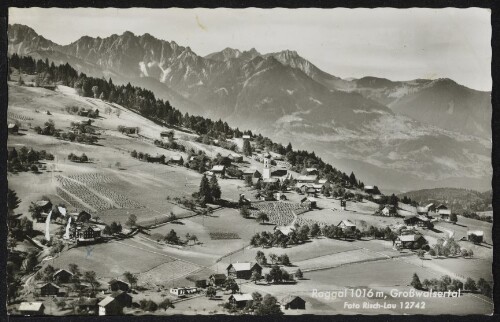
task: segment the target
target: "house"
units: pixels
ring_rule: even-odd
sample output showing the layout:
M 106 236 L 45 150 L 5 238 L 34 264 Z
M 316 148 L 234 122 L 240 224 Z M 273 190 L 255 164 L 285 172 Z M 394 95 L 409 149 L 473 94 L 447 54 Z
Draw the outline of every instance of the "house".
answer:
M 483 242 L 484 232 L 479 230 L 474 230 L 476 231 L 468 231 L 467 234 L 467 239 L 472 242 L 478 244 L 482 243 Z
M 426 205 L 425 208 L 426 208 L 428 212 L 436 212 L 436 205 L 435 207 L 434 203 L 430 203 Z
M 242 172 L 244 173 L 242 175 L 245 179 L 246 177 L 257 178 L 261 178 L 262 176 L 260 172 L 258 170 L 254 169 L 248 169 Z
M 294 231 L 296 231 L 295 227 L 291 225 L 286 225 L 288 226 L 278 226 L 274 227 L 274 231 L 275 231 L 279 230 L 283 235 L 287 236 Z
M 283 168 L 278 168 L 271 171 L 271 177 L 282 177 L 287 176 L 288 172 L 288 170 Z
M 386 205 L 381 211 L 381 214 L 384 216 L 393 216 L 395 212 L 394 208 Z
M 243 160 L 243 156 L 239 154 L 233 153 L 232 153 L 228 155 L 228 158 L 233 162 L 242 162 Z
M 224 274 L 211 274 L 209 278 L 209 285 L 214 286 L 220 286 L 224 284 L 226 280 L 226 275 Z
M 262 273 L 262 267 L 257 263 L 253 264 L 249 262 L 246 262 L 242 263 L 234 263 L 230 264 L 227 268 L 227 273 L 228 277 L 246 279 L 250 279 L 253 272 L 256 271 L 260 273 Z
M 228 298 L 228 302 L 233 305 L 239 308 L 242 308 L 246 306 L 248 302 L 253 300 L 253 298 L 251 294 L 233 294 Z
M 287 309 L 294 310 L 305 310 L 305 304 L 306 304 L 305 300 L 298 296 L 289 295 L 282 297 L 279 301 L 281 309 L 282 310 L 289 310 Z
M 377 189 L 375 189 L 375 186 L 371 185 L 365 185 L 364 187 L 364 191 L 367 193 L 372 194 L 377 192 Z
M 130 284 L 121 280 L 117 279 L 113 279 L 108 282 L 108 289 L 113 292 L 116 291 L 123 291 L 128 292 L 130 289 Z
M 119 315 L 123 314 L 123 310 L 124 306 L 116 299 L 110 296 L 106 296 L 105 298 L 98 303 L 98 312 L 99 316 L 114 315 Z
M 290 169 L 292 166 L 289 162 L 281 160 L 278 160 L 274 159 L 275 162 L 277 167 L 288 169 Z
M 349 220 L 347 218 L 346 220 L 342 220 L 337 226 L 341 228 L 344 233 L 348 235 L 353 234 L 356 230 L 356 225 Z
M 165 163 L 165 156 L 163 155 L 154 157 L 148 156 L 146 161 L 152 163 L 158 163 L 162 164 Z
M 39 287 L 40 292 L 40 296 L 57 296 L 59 293 L 60 287 L 52 283 L 46 283 Z
M 132 306 L 132 296 L 126 292 L 124 291 L 114 291 L 116 292 L 112 292 L 109 296 L 113 298 L 124 307 L 128 307 Z
M 307 197 L 307 202 L 309 202 L 309 205 L 310 209 L 318 207 L 317 206 L 317 200 L 316 198 L 309 196 L 311 197 Z
M 101 236 L 101 229 L 94 225 L 84 224 L 80 225 L 77 225 L 74 232 L 74 237 L 77 241 L 78 242 L 93 242 L 98 240 Z
M 167 138 L 171 136 L 172 136 L 172 138 L 174 133 L 170 131 L 163 131 L 161 132 L 160 133 L 160 137 L 163 138 L 167 137 Z
M 53 206 L 51 202 L 47 200 L 39 200 L 41 201 L 36 201 L 35 204 L 39 209 L 40 210 L 47 213 L 51 211 Z
M 419 234 L 410 234 L 406 235 L 402 235 L 397 237 L 395 243 L 396 246 L 405 249 L 418 249 L 420 248 L 427 243 L 427 242 L 423 236 Z
M 196 287 L 175 287 L 177 288 L 172 288 L 170 289 L 170 293 L 177 296 L 182 296 L 192 294 L 194 294 L 198 292 L 198 288 Z
M 78 213 L 71 213 L 70 216 L 72 216 L 75 221 L 76 222 L 85 223 L 90 221 L 92 217 L 93 216 L 89 213 L 85 211 L 81 211 Z
M 8 133 L 11 134 L 18 133 L 19 129 L 18 125 L 17 125 L 13 123 L 9 123 L 8 126 Z
M 22 302 L 19 306 L 18 310 L 22 315 L 35 316 L 40 315 L 44 315 L 45 305 L 41 302 Z
M 70 272 L 64 269 L 60 269 L 54 273 L 53 276 L 54 280 L 58 281 L 61 283 L 68 283 L 71 279 L 73 277 L 73 273 Z
M 225 175 L 225 166 L 223 165 L 214 165 L 210 171 L 215 175 L 220 177 L 224 177 Z
M 139 128 L 137 127 L 122 127 L 121 130 L 122 133 L 127 134 L 138 134 L 139 132 Z
M 438 214 L 442 220 L 446 221 L 450 221 L 451 211 L 450 209 L 446 209 L 440 208 L 442 209 L 438 209 Z
M 432 227 L 432 223 L 431 223 L 430 219 L 425 216 L 421 215 L 407 215 L 403 220 L 405 225 L 408 226 L 413 226 L 424 227 L 428 228 Z
M 242 138 L 244 140 L 251 140 L 252 139 L 250 135 L 243 135 Z
M 179 155 L 175 155 L 170 158 L 169 163 L 171 163 L 179 165 L 183 165 L 184 161 L 183 157 Z

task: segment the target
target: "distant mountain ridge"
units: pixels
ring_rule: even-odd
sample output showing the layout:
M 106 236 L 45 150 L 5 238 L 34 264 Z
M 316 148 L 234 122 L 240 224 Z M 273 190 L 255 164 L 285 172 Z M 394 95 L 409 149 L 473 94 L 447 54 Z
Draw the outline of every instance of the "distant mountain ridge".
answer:
M 146 34 L 139 36 L 129 32 L 104 38 L 83 37 L 68 45 L 58 45 L 40 36 L 31 28 L 21 25 L 10 25 L 8 52 L 48 59 L 57 63 L 68 63 L 78 70 L 94 77 L 112 77 L 115 83 L 131 83 L 154 91 L 157 96 L 167 100 L 185 112 L 223 119 L 232 125 L 261 132 L 286 144 L 289 140 L 298 148 L 323 151 L 325 159 L 345 165 L 344 171 L 351 171 L 350 167 L 358 167 L 355 172 L 375 183 L 382 180 L 391 182 L 384 187 L 404 190 L 437 185 L 444 180 L 453 186 L 462 186 L 467 182 L 480 190 L 489 185 L 491 173 L 490 157 L 491 149 L 489 126 L 491 118 L 491 105 L 486 97 L 490 94 L 475 91 L 446 80 L 419 80 L 399 82 L 373 77 L 357 79 L 342 79 L 323 71 L 295 51 L 287 50 L 274 53 L 262 54 L 253 49 L 245 51 L 229 48 L 201 57 L 187 47 Z M 401 176 L 406 176 L 409 180 L 401 181 Z

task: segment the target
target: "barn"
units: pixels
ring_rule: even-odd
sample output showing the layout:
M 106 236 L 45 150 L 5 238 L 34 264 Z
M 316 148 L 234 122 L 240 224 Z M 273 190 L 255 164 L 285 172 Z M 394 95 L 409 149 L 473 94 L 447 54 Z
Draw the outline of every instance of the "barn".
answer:
M 472 242 L 476 244 L 479 244 L 483 242 L 484 234 L 484 232 L 480 230 L 475 230 L 473 231 L 468 231 L 467 234 L 467 239 Z
M 41 297 L 42 296 L 57 296 L 59 293 L 60 287 L 52 283 L 46 283 L 39 287 Z
M 341 228 L 344 233 L 350 235 L 348 234 L 353 234 L 356 230 L 356 225 L 349 220 L 347 218 L 346 220 L 342 220 L 337 226 Z
M 262 268 L 259 264 L 255 263 L 253 265 L 249 262 L 244 262 L 246 263 L 234 263 L 230 264 L 227 268 L 227 273 L 228 277 L 246 279 L 250 279 L 252 274 L 255 271 L 259 271 L 257 272 L 262 273 Z
M 68 283 L 73 276 L 73 273 L 70 272 L 64 269 L 60 269 L 53 274 L 53 278 L 61 283 Z
M 108 282 L 108 289 L 113 292 L 116 291 L 124 291 L 126 292 L 130 290 L 130 284 L 118 279 L 113 279 Z
M 209 278 L 209 285 L 214 286 L 219 286 L 223 285 L 226 280 L 226 275 L 224 274 L 211 274 Z
M 40 315 L 44 315 L 45 305 L 41 302 L 22 302 L 19 306 L 18 310 L 22 315 L 35 316 Z
M 223 165 L 214 165 L 210 171 L 215 175 L 220 177 L 224 177 L 225 175 L 225 166 Z
M 233 294 L 228 298 L 228 302 L 233 305 L 239 308 L 242 308 L 246 306 L 248 302 L 253 300 L 253 298 L 251 294 Z
M 404 235 L 398 236 L 395 242 L 395 245 L 404 249 L 418 249 L 420 248 L 427 243 L 427 242 L 423 236 L 419 234 L 411 234 L 407 235 Z

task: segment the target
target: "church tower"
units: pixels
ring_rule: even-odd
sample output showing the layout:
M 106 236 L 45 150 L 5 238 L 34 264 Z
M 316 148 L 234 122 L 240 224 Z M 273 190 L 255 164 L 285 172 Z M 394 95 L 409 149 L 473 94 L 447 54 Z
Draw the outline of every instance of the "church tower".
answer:
M 268 158 L 264 158 L 264 162 L 263 177 L 264 180 L 272 178 L 271 177 L 271 172 L 270 163 L 270 159 Z

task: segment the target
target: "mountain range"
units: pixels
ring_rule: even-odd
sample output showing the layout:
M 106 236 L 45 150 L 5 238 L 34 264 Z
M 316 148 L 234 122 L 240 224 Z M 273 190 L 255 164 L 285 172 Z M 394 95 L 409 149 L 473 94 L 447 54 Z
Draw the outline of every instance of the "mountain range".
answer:
M 60 45 L 46 39 L 28 26 L 15 24 L 8 27 L 8 52 L 50 60 L 57 64 L 68 63 L 78 70 L 94 77 L 111 77 L 115 83 L 130 83 L 150 89 L 159 97 L 168 100 L 182 111 L 222 119 L 235 126 L 265 134 L 282 143 L 290 142 L 297 148 L 314 150 L 343 171 L 354 171 L 363 181 L 398 191 L 444 186 L 465 187 L 481 190 L 489 189 L 491 180 L 491 110 L 490 93 L 470 89 L 449 79 L 397 81 L 374 77 L 365 77 L 358 79 L 343 79 L 325 72 L 292 50 L 263 54 L 254 49 L 245 51 L 229 48 L 201 57 L 189 48 L 145 34 L 140 36 L 127 31 L 120 35 L 115 34 L 105 38 L 82 37 L 69 45 Z

